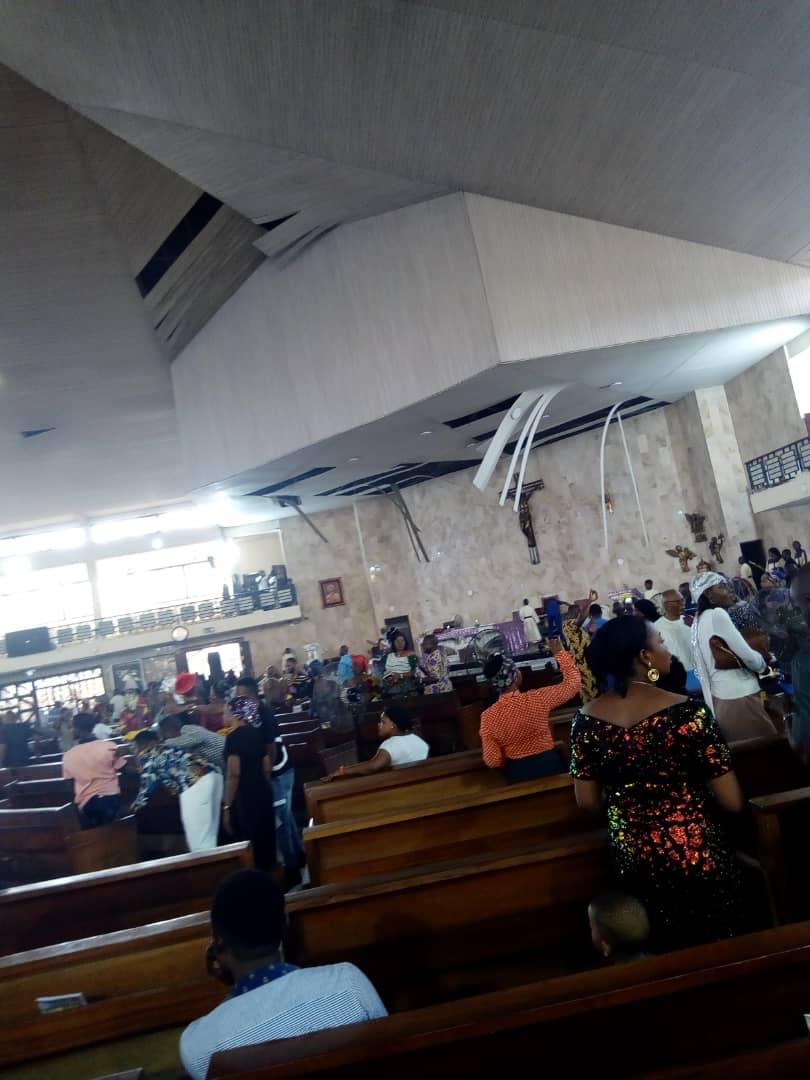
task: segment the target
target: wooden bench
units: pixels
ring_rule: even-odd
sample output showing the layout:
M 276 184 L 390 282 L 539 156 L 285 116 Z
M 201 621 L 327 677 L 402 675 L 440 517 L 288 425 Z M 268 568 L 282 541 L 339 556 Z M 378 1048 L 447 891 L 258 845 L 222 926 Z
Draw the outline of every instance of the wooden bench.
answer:
M 137 840 L 134 816 L 127 817 L 105 826 L 83 830 L 76 808 L 72 803 L 60 807 L 19 810 L 0 809 L 0 881 L 15 885 L 129 864 L 137 860 Z
M 368 971 L 391 1005 L 435 1000 L 536 979 L 542 972 L 587 967 L 594 962 L 584 910 L 586 899 L 604 886 L 607 872 L 604 836 L 598 835 L 558 849 L 544 849 L 490 864 L 481 858 L 450 863 L 426 873 L 410 872 L 346 886 L 333 886 L 289 895 L 287 904 L 292 934 L 286 953 L 290 961 L 317 964 L 350 959 Z M 204 952 L 211 935 L 208 910 L 196 914 L 0 958 L 0 1010 L 6 1022 L 0 1034 L 0 1066 L 189 1022 L 222 1001 L 225 989 L 205 974 Z M 36 1009 L 35 997 L 82 992 L 90 1002 L 86 1007 L 41 1016 Z M 475 955 L 470 957 L 470 941 L 476 941 Z
M 486 852 L 502 852 L 594 828 L 593 816 L 577 808 L 572 778 L 564 774 L 486 791 L 478 791 L 405 809 L 316 826 L 306 830 L 303 837 L 312 884 L 318 885 L 387 873 L 410 866 L 425 866 L 434 862 Z
M 209 852 L 182 855 L 23 886 L 0 891 L 0 955 L 38 948 L 65 940 L 114 931 L 208 909 L 215 887 L 228 874 L 253 865 L 249 843 L 234 843 Z
M 318 887 L 289 896 L 287 909 L 291 934 L 287 955 L 306 963 L 327 963 L 349 958 L 369 974 L 390 1001 L 401 1005 L 450 996 L 465 988 L 508 984 L 529 964 L 534 972 L 568 970 L 593 963 L 586 914 L 587 901 L 608 885 L 610 878 L 606 833 L 597 831 L 499 856 L 484 854 L 368 878 Z M 481 971 L 481 959 L 499 957 L 500 968 Z
M 42 807 L 59 807 L 71 802 L 74 796 L 74 786 L 71 780 L 56 778 L 49 779 L 15 780 L 7 784 L 5 788 L 5 796 L 12 808 L 20 809 Z
M 217 1006 L 224 998 L 224 988 L 205 973 L 205 949 L 210 937 L 210 919 L 207 911 L 192 915 L 0 958 L 0 1005 L 6 1022 L 0 1034 L 0 1068 L 49 1056 L 67 1051 L 185 1024 Z M 88 1001 L 87 1006 L 43 1015 L 37 1010 L 36 997 L 82 992 Z M 43 1068 L 42 1076 L 60 1075 Z
M 37 780 L 62 778 L 62 766 L 60 762 L 55 764 L 35 765 L 16 767 L 0 768 L 0 788 L 4 788 L 7 784 L 19 780 Z
M 806 1046 L 788 1048 L 794 1040 L 806 1041 L 805 1013 L 810 972 L 810 924 L 804 923 L 639 961 L 540 982 L 293 1039 L 280 1040 L 216 1054 L 208 1073 L 209 1080 L 228 1077 L 255 1080 L 305 1076 L 317 1080 L 460 1076 L 486 1079 L 518 1064 L 518 1073 L 558 1076 L 593 1074 L 608 1077 L 649 1076 L 652 1070 L 682 1068 L 676 1076 L 702 1076 L 700 1064 L 728 1056 L 768 1061 L 770 1047 L 777 1061 L 781 1045 L 789 1062 L 807 1061 Z M 736 1077 L 747 1074 L 731 1071 L 720 1076 Z M 748 1071 L 749 1076 L 772 1076 Z
M 755 830 L 757 854 L 769 881 L 773 911 L 777 922 L 788 922 L 810 917 L 810 866 L 807 855 L 808 830 L 810 826 L 810 786 L 757 797 L 750 800 Z
M 419 806 L 437 799 L 477 791 L 487 791 L 507 786 L 501 771 L 487 769 L 483 764 L 480 751 L 473 750 L 429 759 L 422 762 L 397 767 L 378 774 L 308 784 L 304 788 L 308 817 L 316 824 L 347 820 L 371 814 Z

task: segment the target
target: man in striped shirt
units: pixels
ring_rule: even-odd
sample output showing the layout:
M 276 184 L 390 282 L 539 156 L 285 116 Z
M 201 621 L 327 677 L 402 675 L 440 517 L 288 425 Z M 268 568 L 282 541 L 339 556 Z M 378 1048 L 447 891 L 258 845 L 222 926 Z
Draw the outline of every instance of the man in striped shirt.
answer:
M 352 964 L 344 963 L 301 970 L 282 961 L 281 942 L 284 926 L 284 896 L 271 877 L 256 870 L 237 871 L 221 883 L 214 896 L 211 913 L 213 940 L 208 953 L 209 972 L 233 988 L 224 1003 L 186 1028 L 180 1039 L 180 1057 L 191 1080 L 205 1080 L 212 1055 L 221 1051 L 304 1034 L 386 1016 L 386 1009 L 368 978 Z

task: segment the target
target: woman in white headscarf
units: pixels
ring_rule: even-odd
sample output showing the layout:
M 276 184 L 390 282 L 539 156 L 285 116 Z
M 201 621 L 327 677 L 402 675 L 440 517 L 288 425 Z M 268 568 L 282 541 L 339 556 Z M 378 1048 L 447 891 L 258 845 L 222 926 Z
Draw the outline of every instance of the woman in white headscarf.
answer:
M 691 583 L 692 598 L 697 604 L 697 611 L 692 630 L 692 642 L 698 676 L 706 703 L 714 713 L 722 733 L 729 742 L 775 734 L 775 729 L 765 710 L 760 696 L 757 676 L 769 668 L 768 659 L 750 646 L 733 623 L 728 610 L 737 600 L 723 575 L 710 571 L 698 574 Z

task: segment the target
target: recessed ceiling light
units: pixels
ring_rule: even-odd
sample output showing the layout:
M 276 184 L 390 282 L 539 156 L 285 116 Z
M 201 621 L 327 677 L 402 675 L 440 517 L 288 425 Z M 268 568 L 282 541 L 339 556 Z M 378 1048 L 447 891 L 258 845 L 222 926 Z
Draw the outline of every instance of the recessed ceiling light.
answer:
M 433 434 L 432 430 L 425 430 L 420 433 L 422 437 L 430 436 Z
M 151 543 L 151 547 L 156 550 L 164 547 L 164 541 L 161 537 L 157 536 L 152 539 Z
M 354 456 L 347 459 L 349 464 L 350 463 L 356 463 L 360 461 L 359 457 Z

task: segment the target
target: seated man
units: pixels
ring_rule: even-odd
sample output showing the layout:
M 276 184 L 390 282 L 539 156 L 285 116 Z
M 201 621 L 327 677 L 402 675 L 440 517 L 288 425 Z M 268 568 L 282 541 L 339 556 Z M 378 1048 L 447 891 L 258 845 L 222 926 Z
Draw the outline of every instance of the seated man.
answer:
M 284 895 L 271 877 L 257 870 L 245 870 L 234 873 L 221 882 L 213 898 L 211 913 L 213 940 L 208 953 L 209 972 L 233 988 L 224 1002 L 210 1013 L 187 1026 L 180 1039 L 180 1057 L 191 1080 L 204 1080 L 213 1054 L 225 1050 L 309 1033 L 388 1015 L 373 985 L 360 970 L 349 962 L 301 970 L 282 961 L 281 942 L 284 929 Z
M 118 773 L 128 758 L 113 741 L 97 739 L 93 732 L 98 718 L 91 713 L 78 713 L 73 721 L 76 744 L 64 754 L 62 766 L 64 778 L 74 781 L 74 800 L 87 825 L 94 826 L 104 825 L 113 821 L 118 814 L 121 803 Z

